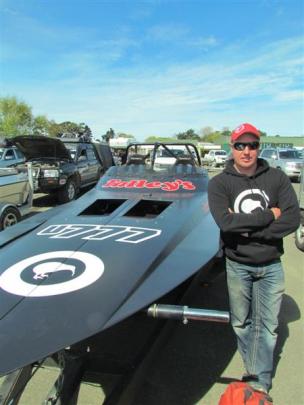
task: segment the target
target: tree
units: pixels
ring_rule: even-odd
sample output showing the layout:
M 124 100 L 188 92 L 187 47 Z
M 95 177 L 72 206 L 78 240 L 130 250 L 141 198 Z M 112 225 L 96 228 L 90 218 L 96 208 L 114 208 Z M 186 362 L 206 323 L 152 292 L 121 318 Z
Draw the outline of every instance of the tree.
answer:
M 6 137 L 10 137 L 20 135 L 28 134 L 32 132 L 32 122 L 33 120 L 31 108 L 24 102 L 20 101 L 15 97 L 4 97 L 0 99 L 0 136 Z
M 92 132 L 90 128 L 86 124 L 82 123 L 80 124 L 79 125 L 79 134 L 82 138 L 82 139 L 86 141 L 90 141 L 92 138 Z
M 168 143 L 176 141 L 177 140 L 169 137 L 168 137 L 150 136 L 146 138 L 144 142 L 149 143 L 153 143 L 157 142 L 164 143 Z
M 131 139 L 135 139 L 135 137 L 133 135 L 124 133 L 119 133 L 118 132 L 117 137 Z
M 231 130 L 227 127 L 223 127 L 221 134 L 224 136 L 230 137 L 231 135 Z
M 113 129 L 111 128 L 105 133 L 107 134 L 102 135 L 102 139 L 106 142 L 109 143 L 109 140 L 115 138 L 115 133 Z
M 49 135 L 49 131 L 50 123 L 46 117 L 46 116 L 41 115 L 36 117 L 33 120 L 32 134 L 35 135 L 42 135 L 47 136 Z
M 58 128 L 59 130 L 59 136 L 63 137 L 78 138 L 82 133 L 81 129 L 78 124 L 69 121 L 65 121 L 65 122 L 60 123 Z
M 92 139 L 92 133 L 90 128 L 84 123 L 77 124 L 77 123 L 66 121 L 59 124 L 53 121 L 52 120 L 49 124 L 48 132 L 49 136 L 57 137 L 76 138 L 81 138 L 88 141 Z
M 61 132 L 60 124 L 57 124 L 54 120 L 50 120 L 52 121 L 49 121 L 48 132 L 48 136 L 53 137 L 59 137 Z
M 201 131 L 203 137 L 209 135 L 214 132 L 212 128 L 213 127 L 208 126 L 207 127 L 203 127 Z
M 61 123 L 57 123 L 53 120 L 48 120 L 46 116 L 42 115 L 35 117 L 33 117 L 31 109 L 27 104 L 19 100 L 15 97 L 5 97 L 0 99 L 0 137 L 5 138 L 20 135 L 41 135 L 55 137 L 59 137 L 63 136 L 67 137 L 76 138 L 82 137 L 83 140 L 92 140 L 92 132 L 88 125 L 84 123 L 77 124 L 73 122 L 67 121 Z
M 188 129 L 187 131 L 179 133 L 176 135 L 177 139 L 182 140 L 188 139 L 195 140 L 200 140 L 200 138 L 198 134 L 197 135 L 193 129 Z
M 221 137 L 221 133 L 218 131 L 216 131 L 208 135 L 205 135 L 202 139 L 204 142 L 217 143 Z

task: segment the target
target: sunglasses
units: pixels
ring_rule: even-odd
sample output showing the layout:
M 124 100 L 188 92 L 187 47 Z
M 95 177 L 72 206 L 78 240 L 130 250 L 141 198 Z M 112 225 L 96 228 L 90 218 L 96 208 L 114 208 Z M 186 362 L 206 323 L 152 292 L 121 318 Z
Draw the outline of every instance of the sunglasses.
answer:
M 259 142 L 255 141 L 251 142 L 236 142 L 233 144 L 233 148 L 238 151 L 244 151 L 247 146 L 250 150 L 257 150 L 259 148 L 260 144 Z

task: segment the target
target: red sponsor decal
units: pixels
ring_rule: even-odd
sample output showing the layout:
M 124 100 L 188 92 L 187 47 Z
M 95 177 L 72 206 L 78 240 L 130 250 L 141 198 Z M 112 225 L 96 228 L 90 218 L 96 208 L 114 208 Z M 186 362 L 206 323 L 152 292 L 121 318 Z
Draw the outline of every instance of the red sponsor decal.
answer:
M 138 180 L 132 180 L 126 181 L 119 179 L 112 179 L 107 181 L 102 187 L 107 188 L 133 188 L 140 189 L 144 188 L 151 189 L 160 189 L 166 191 L 176 191 L 181 188 L 185 190 L 195 190 L 196 188 L 194 184 L 190 181 L 185 181 L 178 179 L 174 179 L 176 180 L 170 182 L 168 181 L 161 182 L 159 181 L 154 181 L 150 182 L 146 180 L 142 179 Z

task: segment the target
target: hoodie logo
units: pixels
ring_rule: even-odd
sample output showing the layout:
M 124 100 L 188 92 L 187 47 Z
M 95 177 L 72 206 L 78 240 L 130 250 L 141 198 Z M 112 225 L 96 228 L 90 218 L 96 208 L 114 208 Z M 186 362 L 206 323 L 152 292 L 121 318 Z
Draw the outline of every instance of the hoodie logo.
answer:
M 240 193 L 236 199 L 234 205 L 234 213 L 252 213 L 255 209 L 259 209 L 263 210 L 267 208 L 269 203 L 269 198 L 266 193 L 262 190 L 258 189 L 248 189 Z
M 28 297 L 42 297 L 58 295 L 73 292 L 89 286 L 98 280 L 102 275 L 104 271 L 104 265 L 101 259 L 89 253 L 70 251 L 55 251 L 32 256 L 14 264 L 4 271 L 0 277 L 0 287 L 7 292 L 13 294 Z

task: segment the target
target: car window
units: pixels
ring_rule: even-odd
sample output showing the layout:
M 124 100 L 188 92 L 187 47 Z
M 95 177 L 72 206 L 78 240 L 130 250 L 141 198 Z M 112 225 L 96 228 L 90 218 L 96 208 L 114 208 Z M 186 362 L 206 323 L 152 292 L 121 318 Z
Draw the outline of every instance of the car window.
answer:
M 157 156 L 160 157 L 173 157 L 171 153 L 165 149 L 159 149 L 157 153 Z M 182 156 L 184 155 L 184 151 L 183 150 L 171 149 L 170 150 L 174 156 L 179 157 L 177 156 Z
M 73 142 L 64 142 L 65 147 L 68 149 L 73 160 L 74 158 L 75 160 L 78 144 Z
M 13 160 L 15 157 L 13 149 L 8 149 L 5 154 L 5 155 L 4 159 L 7 160 Z
M 264 149 L 266 150 L 262 150 L 260 156 L 266 158 L 270 158 L 274 156 L 272 155 L 276 155 L 276 154 L 274 149 Z
M 78 159 L 82 160 L 86 160 L 87 158 L 87 153 L 86 149 L 82 149 L 78 158 Z
M 285 150 L 283 151 L 279 151 L 279 155 L 280 159 L 295 159 L 299 158 L 299 154 L 298 151 L 294 150 Z
M 224 151 L 216 151 L 215 154 L 218 155 L 225 156 L 227 153 Z
M 96 157 L 94 149 L 92 145 L 87 145 L 87 155 L 89 160 L 96 160 Z
M 16 149 L 15 151 L 18 159 L 19 157 L 20 159 L 24 158 L 24 156 L 20 150 Z

